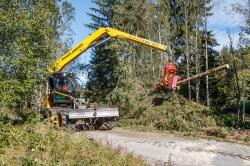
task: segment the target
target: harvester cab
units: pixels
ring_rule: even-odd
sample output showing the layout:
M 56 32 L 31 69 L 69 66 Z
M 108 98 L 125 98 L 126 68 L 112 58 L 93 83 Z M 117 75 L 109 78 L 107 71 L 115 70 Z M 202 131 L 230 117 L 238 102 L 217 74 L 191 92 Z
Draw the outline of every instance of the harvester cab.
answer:
M 70 107 L 77 108 L 78 110 L 81 106 L 82 109 L 84 104 L 85 105 L 86 105 L 84 108 L 88 107 L 87 106 L 88 105 L 86 100 L 84 98 L 83 100 L 84 94 L 84 90 L 83 85 L 81 81 L 76 75 L 72 73 L 62 72 L 56 72 L 51 75 L 48 80 L 49 88 L 49 89 L 51 96 L 53 106 Z

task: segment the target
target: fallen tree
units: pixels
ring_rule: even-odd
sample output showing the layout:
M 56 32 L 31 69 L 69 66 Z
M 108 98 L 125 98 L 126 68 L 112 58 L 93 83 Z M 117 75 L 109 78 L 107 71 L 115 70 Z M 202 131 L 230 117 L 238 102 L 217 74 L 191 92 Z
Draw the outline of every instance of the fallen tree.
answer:
M 220 66 L 206 71 L 202 73 L 200 73 L 185 79 L 183 79 L 177 82 L 177 85 L 181 85 L 186 83 L 190 81 L 196 80 L 204 77 L 208 75 L 215 74 L 217 72 L 224 70 L 229 69 L 229 65 L 227 64 Z

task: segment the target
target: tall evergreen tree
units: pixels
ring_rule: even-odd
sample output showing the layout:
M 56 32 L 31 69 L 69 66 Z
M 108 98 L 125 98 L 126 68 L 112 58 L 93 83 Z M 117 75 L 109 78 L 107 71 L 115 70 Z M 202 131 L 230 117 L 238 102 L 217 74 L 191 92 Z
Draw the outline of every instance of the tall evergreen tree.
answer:
M 149 38 L 152 40 L 154 40 L 153 36 L 150 37 L 152 31 L 151 27 L 148 26 L 149 20 L 153 20 L 150 18 L 149 11 L 150 6 L 148 5 L 148 1 L 144 0 L 135 1 L 131 0 L 126 1 L 122 0 L 114 6 L 114 11 L 115 13 L 113 17 L 114 26 L 118 29 L 125 32 L 145 38 Z M 147 69 L 144 65 L 148 62 L 149 57 L 148 52 L 150 52 L 150 48 L 144 47 L 140 45 L 136 44 L 132 42 L 122 41 L 118 41 L 117 44 L 120 48 L 119 55 L 123 57 L 121 62 L 126 69 L 126 76 L 132 78 L 136 78 L 141 79 L 147 77 Z M 120 49 L 123 47 L 124 49 Z
M 113 49 L 109 45 L 113 42 L 109 42 L 98 46 L 93 49 L 91 53 L 91 58 L 89 68 L 87 87 L 88 91 L 87 93 L 88 97 L 92 98 L 92 99 L 97 101 L 104 100 L 105 96 L 109 94 L 115 87 L 117 82 L 117 69 L 119 60 Z M 95 30 L 101 27 L 108 27 L 112 26 L 111 22 L 112 20 L 113 12 L 112 5 L 117 1 L 113 0 L 93 0 L 92 2 L 97 6 L 94 8 L 90 8 L 90 13 L 87 14 L 92 18 L 92 22 L 86 26 L 94 30 Z

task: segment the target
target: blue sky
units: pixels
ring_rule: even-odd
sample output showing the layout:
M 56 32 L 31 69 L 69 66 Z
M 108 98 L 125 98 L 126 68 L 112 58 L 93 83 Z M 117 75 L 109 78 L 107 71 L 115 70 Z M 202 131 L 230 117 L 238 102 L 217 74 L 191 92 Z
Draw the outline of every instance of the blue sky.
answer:
M 209 20 L 208 28 L 213 31 L 217 40 L 220 45 L 220 46 L 216 47 L 217 51 L 218 50 L 224 45 L 228 44 L 229 40 L 227 34 L 227 29 L 229 29 L 235 45 L 237 45 L 236 44 L 238 40 L 238 34 L 240 30 L 241 21 L 241 17 L 235 13 L 231 12 L 231 6 L 232 4 L 238 2 L 236 3 L 245 4 L 243 3 L 247 0 L 215 0 L 213 4 L 214 5 L 213 12 L 213 16 L 209 17 L 208 22 Z M 75 34 L 73 37 L 74 41 L 73 45 L 75 45 L 81 41 L 89 35 L 92 31 L 83 25 L 91 22 L 90 18 L 87 14 L 88 11 L 89 13 L 89 8 L 94 7 L 94 4 L 90 1 L 92 0 L 68 0 L 71 2 L 75 9 L 75 20 L 72 24 L 72 30 L 73 30 Z M 87 63 L 89 59 L 90 53 L 90 51 L 87 51 L 81 58 L 81 60 L 85 63 Z
M 240 27 L 242 24 L 242 16 L 239 15 L 234 12 L 232 12 L 232 5 L 236 3 L 243 5 L 246 4 L 246 0 L 217 0 L 213 2 L 213 11 L 211 12 L 215 13 L 210 17 L 209 16 L 208 23 L 209 21 L 208 27 L 211 31 L 212 29 L 214 33 L 218 43 L 221 45 L 215 48 L 217 50 L 221 49 L 223 45 L 228 45 L 229 41 L 229 39 L 227 33 L 228 29 L 230 32 L 230 34 L 233 40 L 234 45 L 236 46 L 238 41 L 239 37 L 238 35 L 240 31 Z
M 92 32 L 88 28 L 83 25 L 91 22 L 91 21 L 90 17 L 86 14 L 91 10 L 88 10 L 92 7 L 94 7 L 94 4 L 90 1 L 92 0 L 70 0 L 70 1 L 75 9 L 75 19 L 72 24 L 72 29 L 74 32 L 75 33 L 74 38 L 74 44 L 76 44 L 78 43 L 89 35 Z
M 94 7 L 94 4 L 90 1 L 92 0 L 69 0 L 72 4 L 75 9 L 75 19 L 72 24 L 72 29 L 74 33 L 73 40 L 73 46 L 74 46 L 84 39 L 90 34 L 93 32 L 85 26 L 84 24 L 87 24 L 91 22 L 91 20 L 89 16 L 86 14 L 91 10 L 88 10 L 92 7 Z M 88 63 L 88 62 L 90 58 L 90 50 L 86 51 L 81 58 L 80 58 L 83 63 Z

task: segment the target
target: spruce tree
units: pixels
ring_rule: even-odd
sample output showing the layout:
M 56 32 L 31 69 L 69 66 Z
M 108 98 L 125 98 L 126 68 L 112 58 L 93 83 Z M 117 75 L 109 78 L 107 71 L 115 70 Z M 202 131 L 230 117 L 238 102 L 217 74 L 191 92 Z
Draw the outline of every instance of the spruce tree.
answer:
M 87 94 L 90 99 L 97 101 L 104 100 L 105 96 L 109 94 L 115 87 L 117 82 L 117 69 L 119 61 L 118 57 L 110 46 L 113 42 L 111 41 L 98 46 L 93 48 L 91 52 L 91 58 L 88 70 Z M 94 8 L 90 8 L 90 13 L 87 14 L 92 18 L 92 23 L 85 25 L 94 31 L 101 27 L 110 27 L 112 19 L 113 13 L 112 6 L 115 2 L 115 0 L 93 0 L 92 2 L 97 6 Z

